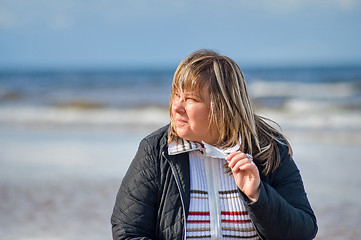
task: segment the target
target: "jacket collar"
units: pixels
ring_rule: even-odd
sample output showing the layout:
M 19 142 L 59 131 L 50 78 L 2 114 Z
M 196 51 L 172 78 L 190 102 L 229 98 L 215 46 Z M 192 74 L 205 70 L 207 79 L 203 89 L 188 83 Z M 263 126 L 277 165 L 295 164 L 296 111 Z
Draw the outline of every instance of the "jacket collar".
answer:
M 172 142 L 168 145 L 168 154 L 171 155 L 176 155 L 182 153 L 199 150 L 201 151 L 205 150 L 205 148 L 203 144 L 196 142 L 190 141 L 180 138 L 178 138 L 178 139 Z
M 198 150 L 210 157 L 215 158 L 224 158 L 230 153 L 239 150 L 240 146 L 236 145 L 230 148 L 221 148 L 210 145 L 205 143 L 204 141 L 201 145 L 201 143 L 191 141 L 180 138 L 178 138 L 178 139 L 172 142 L 168 145 L 168 155 L 175 155 L 187 152 L 195 151 Z

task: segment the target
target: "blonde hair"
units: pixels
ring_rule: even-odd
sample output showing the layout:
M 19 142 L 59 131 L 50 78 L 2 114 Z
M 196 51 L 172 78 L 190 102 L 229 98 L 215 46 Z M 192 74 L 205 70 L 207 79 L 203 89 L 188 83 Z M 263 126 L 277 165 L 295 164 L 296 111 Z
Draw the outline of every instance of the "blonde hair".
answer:
M 231 59 L 209 50 L 200 50 L 191 54 L 181 62 L 175 72 L 172 84 L 170 98 L 170 110 L 172 110 L 172 104 L 175 94 L 180 90 L 187 90 L 200 94 L 204 86 L 207 86 L 209 91 L 211 100 L 210 113 L 210 126 L 215 127 L 219 136 L 216 146 L 230 147 L 240 143 L 240 150 L 253 155 L 255 161 L 260 161 L 263 165 L 265 174 L 272 172 L 279 166 L 280 160 L 280 156 L 278 148 L 278 144 L 286 144 L 289 148 L 289 154 L 293 155 L 291 148 L 285 137 L 278 131 L 265 121 L 271 121 L 255 114 L 253 108 L 242 72 L 238 65 Z M 171 142 L 178 138 L 172 115 L 172 111 L 170 111 L 171 122 L 168 141 Z

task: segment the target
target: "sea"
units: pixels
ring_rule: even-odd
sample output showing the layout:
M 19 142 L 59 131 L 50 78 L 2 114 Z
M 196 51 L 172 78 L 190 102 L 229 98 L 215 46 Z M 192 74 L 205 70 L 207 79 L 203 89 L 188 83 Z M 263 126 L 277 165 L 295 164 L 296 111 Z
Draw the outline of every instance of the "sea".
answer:
M 0 239 L 34 240 L 111 239 L 110 217 L 119 185 L 137 149 L 140 139 L 169 122 L 169 92 L 175 68 L 139 68 L 126 69 L 46 69 L 0 69 Z M 327 65 L 321 66 L 269 67 L 247 67 L 242 70 L 257 113 L 276 122 L 293 146 L 295 160 L 301 172 L 307 193 L 318 220 L 319 232 L 316 239 L 361 239 L 361 202 L 361 176 L 359 172 L 361 165 L 361 65 Z
M 80 126 L 128 128 L 129 125 L 146 126 L 163 124 L 169 120 L 168 111 L 170 87 L 175 68 L 158 69 L 134 68 L 130 69 L 96 70 L 7 70 L 0 71 L 0 124 L 5 125 L 73 127 Z M 344 128 L 351 129 L 360 125 L 361 103 L 361 66 L 326 66 L 322 67 L 259 67 L 247 68 L 243 70 L 250 95 L 259 111 L 260 115 L 273 111 L 276 118 L 289 127 L 334 128 Z M 276 114 L 286 113 L 289 117 L 286 122 Z M 305 122 L 304 115 L 308 116 Z

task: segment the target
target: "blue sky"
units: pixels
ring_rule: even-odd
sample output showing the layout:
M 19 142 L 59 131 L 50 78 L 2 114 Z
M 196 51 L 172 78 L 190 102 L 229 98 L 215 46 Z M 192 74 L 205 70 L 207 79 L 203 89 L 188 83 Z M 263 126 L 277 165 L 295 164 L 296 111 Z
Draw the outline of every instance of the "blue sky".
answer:
M 209 48 L 231 57 L 243 65 L 305 65 L 361 63 L 361 0 L 256 0 L 252 1 L 238 0 L 215 1 L 211 0 L 82 0 L 0 0 L 0 68 L 14 67 L 59 68 L 103 68 L 137 66 L 174 66 L 192 51 L 202 48 Z

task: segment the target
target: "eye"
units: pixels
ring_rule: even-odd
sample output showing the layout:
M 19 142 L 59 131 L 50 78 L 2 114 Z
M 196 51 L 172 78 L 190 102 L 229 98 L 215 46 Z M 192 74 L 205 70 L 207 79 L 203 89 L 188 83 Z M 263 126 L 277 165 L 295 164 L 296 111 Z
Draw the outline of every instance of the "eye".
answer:
M 192 97 L 187 97 L 184 99 L 188 102 L 198 102 L 198 100 L 196 98 Z
M 200 96 L 199 98 L 198 96 L 193 94 L 188 94 L 190 95 L 185 96 L 185 100 L 188 102 L 193 103 L 201 102 Z
M 180 94 L 178 93 L 174 93 L 174 98 L 176 99 L 180 98 Z
M 172 101 L 176 103 L 178 103 L 184 101 L 184 98 L 183 97 L 180 93 L 176 92 L 175 92 L 173 96 L 173 97 Z

